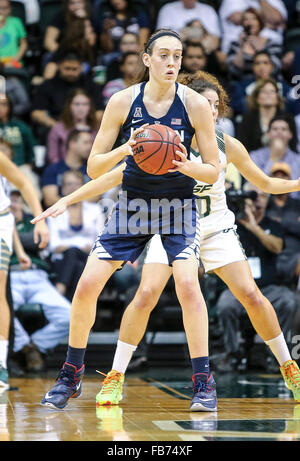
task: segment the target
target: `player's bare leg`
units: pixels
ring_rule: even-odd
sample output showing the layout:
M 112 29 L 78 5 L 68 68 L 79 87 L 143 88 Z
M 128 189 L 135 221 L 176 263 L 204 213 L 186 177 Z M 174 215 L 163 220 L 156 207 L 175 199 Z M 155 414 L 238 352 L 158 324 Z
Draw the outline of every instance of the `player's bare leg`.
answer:
M 249 265 L 246 261 L 238 261 L 216 269 L 215 272 L 226 284 L 234 295 L 244 307 L 248 314 L 252 324 L 259 336 L 265 341 L 269 340 L 276 337 L 281 334 L 281 330 L 276 313 L 273 307 L 266 297 L 261 293 L 254 280 Z
M 123 315 L 120 328 L 119 338 L 111 370 L 104 381 L 101 389 L 96 398 L 97 405 L 105 405 L 118 404 L 122 399 L 122 391 L 124 379 L 124 375 L 133 353 L 145 333 L 149 319 L 150 314 L 156 305 L 162 292 L 166 285 L 172 273 L 172 268 L 165 264 L 153 263 L 143 265 L 141 280 L 137 291 L 133 299 L 126 309 Z
M 164 264 L 149 263 L 143 266 L 140 284 L 134 297 L 130 304 L 127 307 L 123 315 L 120 328 L 119 339 L 124 342 L 129 344 L 138 345 L 145 333 L 147 326 L 150 314 L 156 305 L 172 273 L 172 268 Z
M 190 411 L 217 411 L 217 403 L 216 386 L 209 367 L 208 334 L 208 315 L 205 301 L 202 294 L 199 282 L 198 267 L 198 262 L 194 256 L 186 260 L 178 260 L 173 262 L 173 273 L 177 296 L 182 308 L 184 327 L 187 339 L 193 370 L 193 395 L 190 407 Z
M 208 315 L 205 301 L 202 294 L 199 282 L 198 267 L 198 263 L 195 256 L 185 260 L 177 260 L 173 262 L 173 273 L 176 291 L 179 302 L 182 308 L 184 328 L 186 333 L 190 356 L 192 358 L 203 356 L 208 356 Z
M 279 363 L 280 369 L 287 386 L 292 392 L 296 401 L 300 402 L 300 372 L 297 363 L 291 357 L 284 337 L 280 327 L 276 313 L 273 306 L 258 288 L 252 276 L 248 263 L 245 260 L 227 265 L 215 270 L 216 274 L 226 283 L 234 295 L 245 308 L 253 326 L 258 334 L 270 348 Z M 235 276 L 239 273 L 239 277 Z
M 87 263 L 79 281 L 72 301 L 70 323 L 69 345 L 78 348 L 86 348 L 89 334 L 92 327 L 95 321 L 97 302 L 99 296 L 107 282 L 120 265 L 123 262 L 104 260 L 99 260 L 95 250 L 89 257 Z
M 70 398 L 78 398 L 81 394 L 81 383 L 84 372 L 84 356 L 90 331 L 95 321 L 97 302 L 99 296 L 106 283 L 116 269 L 120 266 L 121 262 L 117 261 L 113 261 L 99 260 L 95 250 L 88 259 L 87 263 L 79 281 L 72 301 L 70 325 L 69 343 L 67 357 L 59 374 L 55 384 L 50 391 L 46 393 L 42 400 L 41 404 L 55 408 L 62 409 L 66 407 Z

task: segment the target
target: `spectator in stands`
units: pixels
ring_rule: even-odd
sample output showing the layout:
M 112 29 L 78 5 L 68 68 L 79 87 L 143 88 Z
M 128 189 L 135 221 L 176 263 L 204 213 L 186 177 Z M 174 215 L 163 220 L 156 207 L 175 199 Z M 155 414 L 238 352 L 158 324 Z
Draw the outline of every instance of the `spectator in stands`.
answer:
M 86 91 L 79 88 L 73 91 L 69 96 L 67 100 L 59 120 L 51 129 L 48 136 L 47 153 L 48 163 L 54 163 L 64 159 L 67 153 L 66 144 L 69 133 L 74 129 L 81 130 L 90 130 L 94 139 L 96 135 L 99 123 L 97 119 L 93 101 Z
M 80 171 L 85 176 L 85 183 L 89 180 L 86 170 L 86 162 L 92 146 L 92 135 L 90 131 L 84 130 L 72 130 L 68 137 L 66 145 L 67 151 L 65 159 L 50 165 L 44 170 L 42 178 L 42 190 L 44 202 L 46 207 L 52 206 L 61 196 L 62 177 L 65 172 L 72 169 Z
M 285 245 L 283 251 L 279 254 L 278 259 L 277 267 L 280 278 L 287 284 L 295 284 L 300 289 L 299 277 L 300 275 L 300 200 L 291 197 L 290 194 L 282 194 L 272 196 L 268 204 L 266 212 L 267 216 L 281 224 L 285 234 Z M 273 164 L 270 172 L 270 176 L 285 179 L 291 179 L 291 168 L 287 163 L 281 162 L 277 162 Z
M 40 9 L 39 0 L 14 0 L 23 4 L 24 4 L 25 12 L 25 18 L 26 26 L 30 26 L 39 22 L 40 18 Z
M 33 184 L 40 198 L 41 194 L 38 175 L 33 171 L 34 159 L 34 146 L 37 144 L 30 126 L 16 117 L 12 117 L 12 108 L 10 100 L 6 95 L 0 95 L 0 143 L 6 151 L 7 149 L 11 151 L 10 159 L 15 163 Z
M 284 53 L 282 64 L 283 62 L 283 68 L 285 71 L 289 71 L 289 75 L 291 76 L 300 74 L 300 58 L 299 60 L 300 54 L 300 44 L 297 46 L 292 50 L 287 49 L 285 55 Z
M 196 0 L 181 0 L 169 3 L 162 6 L 158 13 L 156 29 L 165 28 L 169 28 L 178 32 L 180 32 L 191 21 L 197 20 L 201 23 L 205 37 L 204 47 L 211 51 L 213 51 L 217 49 L 220 43 L 221 33 L 217 14 L 213 7 Z
M 51 255 L 52 268 L 55 274 L 55 285 L 59 292 L 71 300 L 84 267 L 89 253 L 94 242 L 98 234 L 104 226 L 104 214 L 100 204 L 83 201 L 71 205 L 66 211 L 55 219 L 49 218 L 48 223 L 50 234 L 49 248 Z M 80 171 L 69 170 L 63 174 L 61 191 L 63 196 L 68 195 L 83 185 L 85 179 Z
M 200 70 L 207 71 L 207 56 L 204 48 L 201 42 L 197 42 L 185 41 L 184 46 L 184 50 L 181 71 L 189 73 L 195 73 Z
M 221 49 L 225 56 L 228 52 L 232 42 L 237 41 L 242 31 L 242 20 L 243 12 L 251 7 L 257 9 L 264 19 L 264 28 L 262 31 L 261 35 L 272 40 L 275 43 L 282 44 L 283 40 L 283 33 L 287 20 L 287 10 L 282 0 L 266 0 L 262 1 L 258 0 L 222 0 L 222 1 L 219 11 L 220 20 L 223 33 Z
M 82 74 L 82 63 L 79 57 L 75 53 L 71 52 L 61 56 L 58 65 L 58 73 L 54 78 L 47 80 L 38 87 L 34 95 L 31 115 L 33 120 L 37 125 L 37 133 L 40 139 L 46 144 L 46 136 L 50 128 L 54 126 L 62 112 L 67 98 L 72 90 L 77 88 L 81 88 L 85 90 L 93 100 L 96 108 L 96 113 L 99 123 L 103 113 L 103 102 L 101 92 L 98 85 L 94 83 L 90 75 Z
M 291 82 L 293 86 L 287 96 L 287 110 L 294 115 L 300 114 L 300 106 L 299 102 L 300 96 L 300 88 L 299 84 L 300 80 L 300 45 L 293 50 L 288 50 L 283 57 L 282 62 L 283 74 L 287 81 Z
M 138 35 L 139 39 L 139 48 L 142 50 L 149 37 L 151 27 L 149 17 L 144 10 L 135 8 L 132 2 L 128 0 L 109 0 L 109 9 L 103 12 L 99 24 L 99 33 L 101 49 L 105 55 L 101 57 L 101 60 L 104 65 L 108 65 L 116 56 L 120 50 L 120 41 L 123 35 L 127 32 L 132 32 Z
M 201 43 L 186 42 L 184 46 L 184 51 L 182 63 L 182 73 L 188 73 L 193 74 L 199 71 L 206 71 L 208 66 L 207 65 L 208 60 L 203 47 L 202 47 Z M 235 134 L 235 128 L 233 123 L 231 119 L 231 112 L 229 109 L 224 117 L 218 119 L 217 125 L 219 129 L 232 136 L 236 135 Z
M 279 91 L 276 81 L 270 78 L 258 81 L 255 88 L 247 99 L 249 108 L 243 113 L 241 121 L 237 126 L 237 137 L 245 146 L 250 151 L 260 148 L 266 145 L 268 141 L 268 130 L 270 122 L 276 115 L 283 115 L 285 106 L 284 104 L 284 100 Z
M 300 14 L 299 7 L 297 3 L 297 1 L 293 0 L 283 0 L 287 10 L 288 14 L 287 29 L 291 29 L 295 28 L 300 27 Z
M 263 50 L 268 52 L 274 64 L 276 72 L 281 66 L 282 45 L 273 42 L 268 38 L 263 36 L 262 31 L 264 27 L 264 21 L 259 12 L 253 8 L 249 8 L 243 13 L 241 22 L 242 28 L 243 28 L 238 40 L 232 42 L 227 57 L 227 64 L 230 77 L 237 80 L 242 78 L 244 79 L 252 77 L 253 58 L 256 53 Z
M 39 199 L 41 199 L 42 195 L 40 185 L 40 178 L 38 174 L 33 171 L 32 167 L 33 166 L 28 164 L 24 164 L 19 166 L 20 171 L 25 175 L 34 187 L 36 192 Z M 11 161 L 13 157 L 13 151 L 12 146 L 6 139 L 2 138 L 0 138 L 0 152 L 4 153 Z M 11 190 L 15 188 L 15 186 L 11 184 Z
M 110 97 L 115 93 L 128 87 L 134 83 L 139 67 L 139 53 L 135 52 L 128 52 L 123 55 L 121 62 L 121 67 L 122 77 L 107 82 L 103 89 L 102 93 L 105 105 L 106 105 Z
M 283 334 L 287 339 L 291 326 L 296 304 L 294 293 L 286 286 L 282 284 L 276 269 L 277 256 L 282 250 L 284 242 L 284 233 L 280 224 L 267 217 L 265 213 L 269 195 L 247 183 L 244 189 L 254 191 L 258 194 L 256 200 L 247 199 L 245 206 L 245 219 L 238 219 L 237 230 L 242 244 L 246 253 L 254 279 L 265 297 L 271 302 L 275 309 Z M 221 294 L 217 303 L 217 310 L 224 333 L 224 343 L 226 354 L 225 358 L 218 366 L 219 371 L 231 371 L 235 369 L 235 362 L 241 358 L 241 346 L 238 337 L 241 319 L 247 315 L 242 306 L 227 288 Z M 245 353 L 249 353 L 248 349 Z
M 218 59 L 215 52 L 207 54 L 203 46 L 201 41 L 197 41 L 192 39 L 189 39 L 184 42 L 184 46 L 182 64 L 181 72 L 194 73 L 199 70 L 203 70 L 218 76 L 218 79 L 221 81 L 225 88 L 227 87 L 226 83 L 223 78 L 223 69 L 220 67 Z
M 299 154 L 300 152 L 300 112 L 295 118 L 296 127 L 297 131 L 298 143 L 297 150 Z
M 22 22 L 19 18 L 11 16 L 11 4 L 9 0 L 0 0 L 0 60 L 4 65 L 6 67 L 12 67 L 19 68 L 23 66 L 23 58 L 28 47 L 25 28 Z
M 272 61 L 271 57 L 267 51 L 259 51 L 254 55 L 252 67 L 253 73 L 252 77 L 239 81 L 233 83 L 232 100 L 231 102 L 235 115 L 240 114 L 246 111 L 248 107 L 247 99 L 252 93 L 256 87 L 257 83 L 262 80 L 273 78 L 276 82 L 279 90 L 279 94 L 285 98 L 288 94 L 291 88 L 286 81 L 274 72 L 274 64 Z
M 27 89 L 24 85 L 20 79 L 14 76 L 9 76 L 5 74 L 4 68 L 0 66 L 0 76 L 5 78 L 5 91 L 3 88 L 3 92 L 5 92 L 11 102 L 12 115 L 19 117 L 29 113 L 31 105 Z
M 293 151 L 290 144 L 293 139 L 294 121 L 287 115 L 278 115 L 271 120 L 268 130 L 268 139 L 269 139 L 267 147 L 261 148 L 250 153 L 252 159 L 266 174 L 270 174 L 273 163 L 278 162 L 282 162 L 286 163 L 290 166 L 292 179 L 298 179 L 300 176 L 300 155 Z M 300 199 L 300 192 L 292 192 L 291 197 Z
M 12 159 L 15 164 L 19 166 L 27 164 L 31 167 L 34 159 L 34 147 L 36 142 L 31 129 L 26 123 L 12 116 L 12 105 L 10 100 L 6 95 L 1 95 L 0 100 L 0 138 L 4 138 L 11 144 L 13 151 L 13 157 Z
M 196 43 L 201 43 L 204 49 L 206 54 L 208 55 L 216 50 L 215 41 L 211 39 L 211 35 L 207 33 L 207 32 L 201 21 L 199 19 L 195 19 L 185 24 L 187 25 L 180 30 L 180 34 L 184 42 L 188 41 Z
M 122 62 L 122 58 L 125 53 L 130 52 L 139 52 L 139 38 L 137 34 L 131 32 L 127 32 L 121 37 L 119 46 L 120 52 L 116 56 L 116 58 L 111 61 L 107 67 L 106 72 L 106 80 L 109 81 L 117 78 L 121 78 L 122 74 L 120 67 Z
M 34 243 L 33 230 L 34 226 L 30 223 L 31 215 L 24 214 L 23 207 L 24 202 L 19 191 L 14 191 L 11 195 L 11 206 L 12 212 L 15 217 L 16 225 L 20 240 L 25 251 L 28 261 L 27 267 L 21 266 L 19 261 L 15 253 L 12 255 L 10 263 L 10 272 L 12 296 L 15 312 L 24 304 L 41 304 L 45 317 L 48 321 L 47 325 L 36 331 L 30 336 L 15 316 L 14 323 L 15 334 L 13 351 L 19 355 L 24 355 L 28 371 L 40 372 L 44 367 L 44 360 L 42 355 L 47 353 L 48 349 L 53 349 L 62 339 L 68 335 L 70 312 L 70 302 L 57 291 L 49 279 L 49 266 L 45 260 L 41 257 L 38 245 Z
M 57 14 L 49 25 L 46 30 L 44 41 L 44 46 L 48 53 L 47 59 L 48 63 L 44 70 L 44 78 L 53 78 L 57 70 L 57 62 L 59 58 L 59 54 L 67 52 L 71 50 L 76 50 L 82 61 L 86 63 L 88 67 L 95 64 L 96 58 L 96 51 L 95 47 L 97 38 L 92 21 L 90 2 L 86 0 L 68 0 L 64 2 L 63 10 Z

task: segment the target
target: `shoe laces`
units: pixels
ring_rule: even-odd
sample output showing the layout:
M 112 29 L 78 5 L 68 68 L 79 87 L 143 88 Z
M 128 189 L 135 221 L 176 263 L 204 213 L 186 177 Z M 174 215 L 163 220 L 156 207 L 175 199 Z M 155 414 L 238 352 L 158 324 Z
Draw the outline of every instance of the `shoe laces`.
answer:
M 75 374 L 68 371 L 64 369 L 61 369 L 59 373 L 57 378 L 57 382 L 62 383 L 71 387 L 72 386 L 78 382 L 78 380 L 75 376 Z
M 206 383 L 203 382 L 199 380 L 198 382 L 194 384 L 193 391 L 198 393 L 199 392 L 206 390 Z
M 192 377 L 193 383 L 193 391 L 196 392 L 200 392 L 206 390 L 207 386 L 207 382 L 200 379 L 196 380 L 195 376 Z
M 292 362 L 287 368 L 287 374 L 293 383 L 300 387 L 300 372 L 297 366 Z
M 102 393 L 110 393 L 116 388 L 120 381 L 122 376 L 122 373 L 116 372 L 107 374 L 103 373 L 100 371 L 96 370 L 96 371 L 106 377 L 104 378 L 102 389 Z

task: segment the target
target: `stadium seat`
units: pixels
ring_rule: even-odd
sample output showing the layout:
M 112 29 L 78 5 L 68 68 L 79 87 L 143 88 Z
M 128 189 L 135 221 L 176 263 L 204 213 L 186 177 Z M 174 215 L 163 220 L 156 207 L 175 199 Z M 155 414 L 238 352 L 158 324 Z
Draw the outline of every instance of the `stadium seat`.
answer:
M 29 72 L 27 68 L 22 68 L 6 67 L 2 69 L 2 75 L 5 77 L 16 77 L 23 85 L 26 91 L 30 91 L 30 76 Z
M 25 329 L 30 335 L 35 331 L 41 328 L 47 324 L 47 321 L 44 315 L 43 310 L 41 305 L 36 303 L 31 304 L 25 304 L 21 306 L 15 313 L 16 317 L 18 318 Z
M 40 17 L 40 21 L 39 21 L 42 34 L 44 35 L 45 32 L 47 27 L 55 16 L 56 16 L 56 14 L 60 12 L 62 8 L 62 4 L 61 0 L 40 0 L 40 6 L 41 12 Z
M 11 0 L 13 1 L 9 2 L 11 3 L 12 12 L 12 16 L 17 17 L 22 21 L 25 26 L 26 22 L 26 17 L 24 4 L 18 1 Z
M 285 34 L 285 40 L 284 38 L 285 44 L 285 50 L 288 51 L 293 51 L 300 47 L 300 28 L 295 28 L 293 29 L 287 30 Z

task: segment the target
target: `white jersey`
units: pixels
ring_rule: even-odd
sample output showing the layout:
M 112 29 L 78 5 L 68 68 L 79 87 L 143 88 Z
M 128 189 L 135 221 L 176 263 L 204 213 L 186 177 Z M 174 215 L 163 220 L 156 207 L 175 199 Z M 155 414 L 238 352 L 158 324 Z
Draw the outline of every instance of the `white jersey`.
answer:
M 14 215 L 11 213 L 10 208 L 11 202 L 9 197 L 10 191 L 10 184 L 8 180 L 4 177 L 0 175 L 0 243 L 0 269 L 6 271 L 7 273 L 9 261 L 9 253 L 11 253 L 13 248 L 13 238 L 14 222 L 15 222 Z
M 10 185 L 8 180 L 4 177 L 0 175 L 0 212 L 4 211 L 6 209 L 10 206 L 11 202 L 9 197 L 10 189 Z
M 225 180 L 227 164 L 227 160 L 225 148 L 224 134 L 220 131 L 216 129 L 216 136 L 218 145 L 220 165 L 221 169 L 218 179 L 213 185 L 198 181 L 194 188 L 194 194 L 201 199 L 198 203 L 201 221 L 200 228 L 200 233 L 202 238 L 209 235 L 219 232 L 225 229 L 233 227 L 235 224 L 235 216 L 233 212 L 229 210 L 226 199 L 225 190 Z M 203 163 L 200 154 L 192 150 L 191 151 L 191 160 Z
M 194 194 L 199 198 L 198 203 L 198 207 L 200 214 L 200 257 L 206 273 L 211 272 L 218 268 L 247 259 L 235 229 L 235 216 L 233 212 L 228 209 L 225 192 L 225 180 L 227 161 L 225 150 L 225 145 L 223 133 L 216 129 L 216 135 L 218 144 L 221 169 L 218 180 L 212 185 L 198 181 L 194 188 Z M 167 255 L 162 243 L 160 235 L 154 235 L 149 243 L 145 259 L 144 264 L 154 263 L 169 264 Z M 191 149 L 191 160 L 202 162 L 201 156 Z

